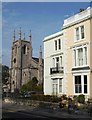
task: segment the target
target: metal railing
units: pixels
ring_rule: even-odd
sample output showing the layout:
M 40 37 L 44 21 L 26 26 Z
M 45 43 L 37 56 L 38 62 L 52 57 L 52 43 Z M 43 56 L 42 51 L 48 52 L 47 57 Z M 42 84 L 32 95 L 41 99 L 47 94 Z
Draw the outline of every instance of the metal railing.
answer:
M 52 67 L 54 68 L 50 68 L 50 74 L 63 73 L 64 72 L 64 68 L 62 67 Z

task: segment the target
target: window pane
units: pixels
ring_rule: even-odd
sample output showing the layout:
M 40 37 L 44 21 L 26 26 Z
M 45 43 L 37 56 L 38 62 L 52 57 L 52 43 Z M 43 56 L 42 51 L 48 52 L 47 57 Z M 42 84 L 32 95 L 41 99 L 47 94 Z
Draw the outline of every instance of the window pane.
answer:
M 78 93 L 78 87 L 79 86 L 75 85 L 75 93 Z
M 81 76 L 75 76 L 75 84 L 81 84 Z
M 61 62 L 61 68 L 63 64 L 62 61 L 62 56 L 60 56 Z
M 87 85 L 84 85 L 84 93 L 87 93 Z
M 58 69 L 59 65 L 59 57 L 56 57 L 56 66 Z
M 54 79 L 53 82 L 54 83 L 56 84 L 58 82 L 57 79 Z
M 59 85 L 59 92 L 62 92 L 62 85 Z
M 79 40 L 79 28 L 80 27 L 76 28 L 76 39 Z
M 59 92 L 62 92 L 62 78 L 60 78 L 59 81 Z
M 55 50 L 57 50 L 57 41 L 55 41 Z
M 61 40 L 59 38 L 58 43 L 59 45 L 59 49 L 61 49 Z
M 79 91 L 77 92 L 81 93 L 82 92 L 82 88 L 80 84 L 79 87 Z
M 85 47 L 85 63 L 87 66 L 87 47 Z
M 81 76 L 75 76 L 75 93 L 81 93 L 82 91 L 81 80 Z
M 79 66 L 83 65 L 83 49 L 81 48 L 79 49 L 78 50 L 78 64 Z
M 76 50 L 74 50 L 74 66 L 76 66 Z
M 87 84 L 87 75 L 84 75 L 84 84 Z
M 62 79 L 60 77 L 59 82 L 59 84 L 63 85 L 62 84 Z
M 56 62 L 60 61 L 59 60 L 59 57 L 56 57 Z
M 81 26 L 81 39 L 85 38 L 84 37 L 84 26 Z
M 87 93 L 87 75 L 84 75 L 84 93 Z

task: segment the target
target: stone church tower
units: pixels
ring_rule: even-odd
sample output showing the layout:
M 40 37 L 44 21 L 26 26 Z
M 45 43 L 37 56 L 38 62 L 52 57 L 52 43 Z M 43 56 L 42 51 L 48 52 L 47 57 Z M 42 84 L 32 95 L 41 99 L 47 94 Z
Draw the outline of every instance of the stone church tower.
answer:
M 14 92 L 15 89 L 20 89 L 21 86 L 26 83 L 30 80 L 32 80 L 33 77 L 36 77 L 38 81 L 38 84 L 42 84 L 43 82 L 43 64 L 42 53 L 42 49 L 40 45 L 40 47 L 39 58 L 33 57 L 32 56 L 32 48 L 31 31 L 30 33 L 29 40 L 28 42 L 25 38 L 25 34 L 24 33 L 24 37 L 22 40 L 21 33 L 21 27 L 19 33 L 19 38 L 17 41 L 15 37 L 15 32 L 14 30 L 13 41 L 12 46 L 11 61 L 10 76 L 10 84 L 11 92 Z

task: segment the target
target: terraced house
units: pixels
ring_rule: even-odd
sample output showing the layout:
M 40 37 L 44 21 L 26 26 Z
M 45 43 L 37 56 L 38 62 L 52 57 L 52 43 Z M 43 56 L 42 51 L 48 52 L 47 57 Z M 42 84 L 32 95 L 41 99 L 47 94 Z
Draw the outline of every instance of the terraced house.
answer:
M 64 60 L 63 62 L 64 54 L 64 46 L 62 45 L 64 45 L 63 41 L 64 43 L 63 37 L 64 39 L 64 35 L 62 31 L 59 32 L 45 38 L 44 41 L 44 58 L 45 62 L 44 65 L 45 69 L 44 67 L 44 93 L 47 94 L 51 94 L 49 95 L 53 94 L 55 95 L 65 93 L 65 87 L 64 89 L 62 88 L 64 84 L 65 85 L 66 85 L 64 77 Z
M 92 53 L 91 55 L 92 47 L 92 33 L 91 35 L 92 29 L 92 7 L 88 7 L 86 10 L 82 9 L 80 9 L 80 12 L 64 20 L 64 23 L 61 31 L 59 32 L 44 38 L 44 94 L 54 94 L 58 95 L 58 96 L 62 94 L 66 94 L 67 96 L 71 96 L 75 95 L 84 94 L 86 98 L 92 98 Z

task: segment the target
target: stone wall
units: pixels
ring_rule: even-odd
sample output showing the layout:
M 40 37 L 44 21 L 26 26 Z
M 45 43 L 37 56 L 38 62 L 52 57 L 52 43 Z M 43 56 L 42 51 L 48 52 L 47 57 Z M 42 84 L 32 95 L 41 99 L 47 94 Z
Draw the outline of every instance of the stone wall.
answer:
M 42 108 L 48 108 L 46 109 L 50 108 L 54 108 L 53 109 L 59 108 L 59 103 L 55 103 L 42 101 L 31 100 L 23 99 L 17 99 L 15 100 L 10 98 L 6 98 L 5 97 L 4 102 L 9 103 L 13 103 L 21 105 L 25 105 L 34 107 L 35 108 L 41 107 Z

